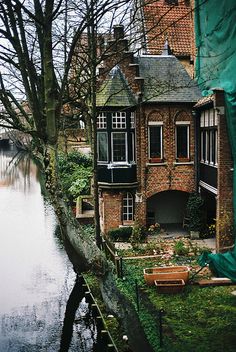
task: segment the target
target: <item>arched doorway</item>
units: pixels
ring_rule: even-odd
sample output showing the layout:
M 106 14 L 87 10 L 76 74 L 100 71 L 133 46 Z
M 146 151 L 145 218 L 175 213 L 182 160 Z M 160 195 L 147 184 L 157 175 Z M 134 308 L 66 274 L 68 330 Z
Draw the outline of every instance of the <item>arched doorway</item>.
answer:
M 173 224 L 182 224 L 187 202 L 188 201 L 189 193 L 181 191 L 170 190 L 172 191 L 164 191 L 156 194 L 151 197 L 147 200 L 147 225 L 150 225 L 154 223 L 158 223 L 163 226 Z

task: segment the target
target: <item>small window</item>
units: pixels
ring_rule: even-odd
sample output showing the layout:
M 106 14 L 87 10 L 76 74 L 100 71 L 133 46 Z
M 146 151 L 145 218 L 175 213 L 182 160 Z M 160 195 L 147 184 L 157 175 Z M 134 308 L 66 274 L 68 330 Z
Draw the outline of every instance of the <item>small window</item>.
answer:
M 107 162 L 108 160 L 108 142 L 107 133 L 105 132 L 98 132 L 97 136 L 98 154 L 98 161 L 101 162 Z
M 176 128 L 176 157 L 179 161 L 189 159 L 189 125 L 177 125 Z
M 115 129 L 125 129 L 126 127 L 126 113 L 124 112 L 117 112 L 112 114 L 112 128 Z
M 126 162 L 127 160 L 127 137 L 125 132 L 113 132 L 112 135 L 112 161 L 115 162 Z
M 130 128 L 133 129 L 135 128 L 135 113 L 133 112 L 131 112 L 130 119 Z
M 134 202 L 133 195 L 130 193 L 128 192 L 124 195 L 123 200 L 123 221 L 133 221 L 134 217 Z
M 100 129 L 106 129 L 107 125 L 107 118 L 105 113 L 100 113 L 97 118 L 97 128 Z
M 160 125 L 149 125 L 149 159 L 154 162 L 156 161 L 160 161 L 162 158 L 162 126 Z

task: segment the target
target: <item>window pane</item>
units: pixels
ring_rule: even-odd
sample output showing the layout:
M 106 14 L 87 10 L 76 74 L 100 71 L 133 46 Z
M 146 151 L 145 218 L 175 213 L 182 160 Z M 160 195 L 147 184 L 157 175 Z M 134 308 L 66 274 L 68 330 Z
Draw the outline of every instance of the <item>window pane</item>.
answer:
M 134 129 L 135 127 L 135 116 L 134 112 L 131 112 L 130 119 L 130 123 L 131 129 Z
M 100 129 L 105 129 L 107 126 L 106 118 L 106 114 L 104 113 L 100 113 L 97 118 L 97 128 Z
M 131 133 L 131 161 L 135 161 L 135 142 L 134 133 Z
M 115 162 L 119 162 L 126 161 L 126 133 L 112 133 L 113 151 L 113 161 Z
M 117 112 L 112 114 L 112 128 L 115 129 L 125 129 L 126 127 L 126 113 L 124 112 Z
M 161 152 L 161 126 L 153 126 L 149 127 L 149 157 L 152 158 L 160 158 L 162 157 Z
M 207 152 L 206 143 L 207 138 L 206 137 L 206 132 L 208 131 L 204 130 L 203 133 L 203 159 L 205 162 L 207 158 L 206 154 L 207 153 L 206 150 Z
M 218 155 L 217 154 L 218 150 L 218 146 L 217 133 L 218 133 L 216 129 L 215 132 L 215 163 L 217 166 L 218 160 Z
M 188 126 L 176 126 L 176 130 L 177 146 L 177 158 L 188 158 Z
M 131 193 L 127 193 L 124 195 L 123 202 L 123 220 L 126 221 L 133 220 L 133 212 L 134 214 L 133 207 L 133 195 Z
M 103 132 L 105 133 L 98 133 L 98 161 L 108 161 L 108 148 L 107 137 L 107 133 Z

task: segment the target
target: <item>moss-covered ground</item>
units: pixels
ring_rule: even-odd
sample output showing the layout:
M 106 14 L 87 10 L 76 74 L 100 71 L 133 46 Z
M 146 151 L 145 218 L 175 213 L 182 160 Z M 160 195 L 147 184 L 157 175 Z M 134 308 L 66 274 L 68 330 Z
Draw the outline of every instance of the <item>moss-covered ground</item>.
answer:
M 155 286 L 147 286 L 143 277 L 143 267 L 149 267 L 155 263 L 132 260 L 125 262 L 126 272 L 126 276 L 122 279 L 118 279 L 118 283 L 124 294 L 128 295 L 133 303 L 139 311 L 140 320 L 148 338 L 152 345 L 154 351 L 177 352 L 220 352 L 224 351 L 231 352 L 235 351 L 236 341 L 236 297 L 231 292 L 235 290 L 235 286 L 206 287 L 202 288 L 195 284 L 187 284 L 183 292 L 176 294 L 162 294 L 158 293 Z M 163 339 L 161 348 L 160 333 L 160 310 L 164 311 L 162 318 L 162 331 Z M 205 275 L 210 275 L 207 271 Z
M 117 284 L 122 292 L 129 298 L 130 302 L 138 312 L 140 318 L 140 322 L 155 352 L 231 352 L 235 351 L 236 341 L 236 297 L 231 293 L 236 290 L 236 286 L 200 287 L 197 283 L 198 279 L 207 278 L 211 276 L 209 269 L 205 269 L 188 282 L 182 293 L 173 294 L 159 294 L 155 286 L 147 286 L 143 276 L 143 269 L 154 266 L 182 264 L 190 266 L 191 269 L 190 278 L 199 268 L 196 261 L 201 250 L 196 248 L 181 252 L 185 255 L 176 254 L 176 240 L 171 245 L 165 248 L 165 252 L 161 247 L 160 255 L 154 258 L 136 259 L 125 259 L 126 254 L 131 255 L 130 249 L 126 251 L 122 250 L 123 261 L 122 268 L 122 277 L 117 278 Z M 124 333 L 116 320 L 107 319 L 111 335 L 116 342 L 120 352 L 125 351 L 121 337 Z M 99 301 L 105 314 L 109 314 L 105 308 L 97 290 L 95 295 L 99 297 Z M 145 254 L 145 251 L 138 250 L 137 254 Z M 160 338 L 160 326 L 162 329 L 162 338 Z M 95 282 L 91 282 L 93 287 L 96 287 Z M 150 246 L 147 247 L 150 255 Z M 178 242 L 177 249 L 181 247 Z M 161 315 L 161 326 L 160 323 L 160 313 Z M 186 248 L 186 241 L 184 245 Z

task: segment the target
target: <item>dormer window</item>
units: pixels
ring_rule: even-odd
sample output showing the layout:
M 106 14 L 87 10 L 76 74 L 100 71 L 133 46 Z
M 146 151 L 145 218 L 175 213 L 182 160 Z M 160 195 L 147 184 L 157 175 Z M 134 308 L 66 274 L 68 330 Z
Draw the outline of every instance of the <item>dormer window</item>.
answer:
M 112 113 L 112 128 L 115 129 L 126 129 L 126 113 L 124 112 L 114 112 L 116 113 Z

